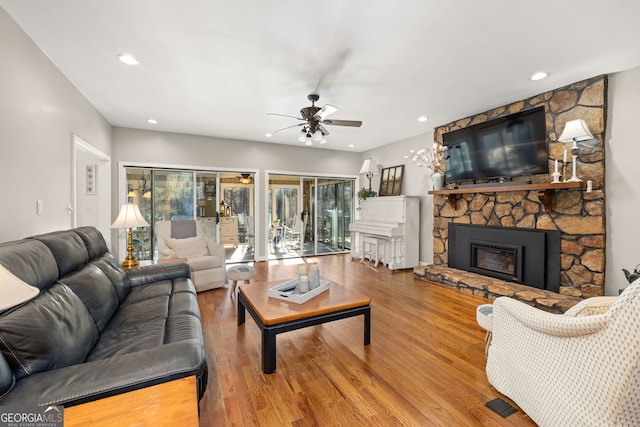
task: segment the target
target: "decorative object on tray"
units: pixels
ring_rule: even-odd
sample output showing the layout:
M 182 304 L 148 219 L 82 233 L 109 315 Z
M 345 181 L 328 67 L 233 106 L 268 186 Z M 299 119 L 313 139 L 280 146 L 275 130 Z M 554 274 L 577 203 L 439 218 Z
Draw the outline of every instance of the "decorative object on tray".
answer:
M 321 280 L 319 268 L 317 263 L 312 263 L 307 274 L 307 270 L 305 266 L 299 266 L 298 280 L 291 280 L 268 290 L 268 296 L 298 303 L 303 303 L 329 289 L 329 281 Z
M 382 169 L 382 174 L 381 178 L 379 196 L 394 196 L 401 195 L 404 164 Z
M 301 304 L 330 289 L 330 281 L 324 280 L 320 280 L 319 284 L 316 288 L 312 289 L 309 288 L 306 292 L 302 292 L 299 286 L 300 284 L 298 279 L 294 279 L 271 288 L 268 290 L 267 295 L 270 297 L 299 304 Z

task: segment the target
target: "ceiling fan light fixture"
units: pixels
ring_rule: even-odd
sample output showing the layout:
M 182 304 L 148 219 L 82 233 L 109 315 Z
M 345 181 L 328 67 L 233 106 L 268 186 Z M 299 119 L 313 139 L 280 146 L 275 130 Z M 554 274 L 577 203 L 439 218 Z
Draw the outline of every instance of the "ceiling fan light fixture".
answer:
M 305 142 L 306 138 L 306 134 L 304 130 L 303 130 L 300 135 L 298 139 L 300 143 L 301 142 Z
M 320 142 L 324 139 L 324 135 L 322 133 L 319 129 L 315 131 L 313 135 L 313 141 L 316 142 Z

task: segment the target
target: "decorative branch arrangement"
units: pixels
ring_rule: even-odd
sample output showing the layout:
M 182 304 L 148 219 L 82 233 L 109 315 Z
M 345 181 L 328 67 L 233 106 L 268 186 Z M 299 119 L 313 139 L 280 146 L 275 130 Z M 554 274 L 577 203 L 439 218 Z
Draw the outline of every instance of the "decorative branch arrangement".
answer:
M 417 151 L 413 150 L 414 149 L 410 150 L 410 154 L 403 157 L 406 159 L 410 159 L 417 164 L 418 167 L 425 167 L 433 172 L 437 172 L 439 169 L 441 156 L 436 155 L 438 151 L 445 151 L 449 148 L 439 144 L 435 144 L 433 150 L 428 148 L 423 148 Z

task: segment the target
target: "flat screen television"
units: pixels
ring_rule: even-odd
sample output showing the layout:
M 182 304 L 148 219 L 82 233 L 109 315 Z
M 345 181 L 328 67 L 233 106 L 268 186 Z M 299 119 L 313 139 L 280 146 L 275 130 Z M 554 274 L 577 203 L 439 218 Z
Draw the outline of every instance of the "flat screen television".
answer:
M 443 141 L 445 148 L 445 182 L 457 182 L 519 177 L 545 173 L 549 172 L 546 134 L 545 107 L 536 108 L 513 114 L 443 134 Z

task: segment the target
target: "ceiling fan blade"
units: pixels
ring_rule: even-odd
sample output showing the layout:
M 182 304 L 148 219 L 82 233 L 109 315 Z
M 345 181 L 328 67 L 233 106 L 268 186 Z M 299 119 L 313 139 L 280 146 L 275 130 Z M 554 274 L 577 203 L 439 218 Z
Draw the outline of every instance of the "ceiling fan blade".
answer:
M 330 134 L 322 124 L 320 124 L 319 123 L 318 128 L 322 132 L 324 136 L 326 136 Z
M 298 117 L 288 115 L 273 113 L 267 113 L 267 115 L 283 117 L 292 118 L 298 120 L 305 120 L 305 119 Z
M 276 133 L 292 128 L 306 125 L 306 121 L 305 123 L 301 123 L 289 126 L 286 127 L 275 131 L 272 133 Z
M 315 113 L 313 117 L 320 121 L 324 120 L 328 115 L 333 113 L 337 111 L 339 109 L 333 105 L 327 104 L 325 106 L 320 109 L 317 113 Z
M 346 126 L 353 127 L 359 127 L 362 125 L 362 121 L 346 120 L 325 120 L 321 123 L 328 125 Z

